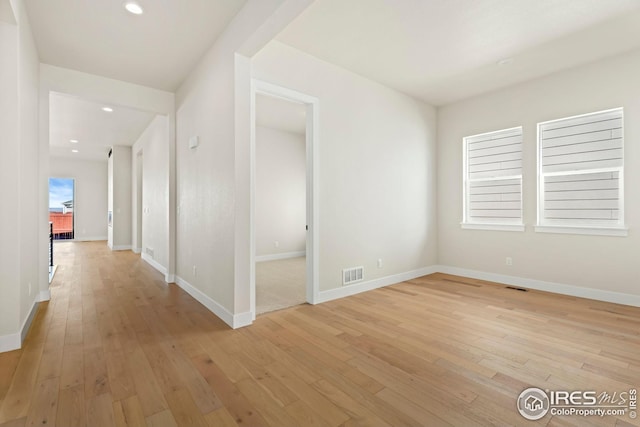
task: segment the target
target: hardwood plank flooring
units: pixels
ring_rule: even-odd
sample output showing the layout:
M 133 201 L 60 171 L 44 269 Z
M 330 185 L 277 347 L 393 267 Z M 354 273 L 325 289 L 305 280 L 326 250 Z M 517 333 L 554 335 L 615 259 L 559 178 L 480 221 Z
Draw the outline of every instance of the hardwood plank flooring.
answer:
M 162 276 L 131 252 L 110 252 L 104 242 L 64 243 L 54 246 L 59 267 L 51 287 L 52 301 L 40 305 L 22 350 L 0 354 L 0 427 L 41 425 L 56 426 L 275 426 L 482 426 L 486 425 L 597 426 L 640 426 L 640 420 L 625 415 L 598 417 L 547 416 L 536 422 L 527 421 L 516 411 L 516 398 L 527 387 L 555 390 L 594 390 L 611 394 L 640 388 L 640 308 L 631 307 L 533 291 L 521 292 L 499 284 L 453 276 L 436 274 L 316 306 L 303 305 L 259 316 L 253 326 L 233 331 L 174 284 L 164 284 Z

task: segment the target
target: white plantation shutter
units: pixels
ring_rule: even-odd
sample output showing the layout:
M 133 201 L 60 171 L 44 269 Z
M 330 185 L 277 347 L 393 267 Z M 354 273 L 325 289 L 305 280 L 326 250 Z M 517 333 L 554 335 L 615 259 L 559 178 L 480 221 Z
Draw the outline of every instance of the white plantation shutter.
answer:
M 623 150 L 623 109 L 616 109 L 602 112 L 548 122 L 539 124 L 539 160 L 540 182 L 539 221 L 541 225 L 594 226 L 615 227 L 623 224 L 622 211 L 622 188 L 624 155 Z
M 464 223 L 473 224 L 497 224 L 510 225 L 522 223 L 522 128 L 518 127 L 464 138 L 465 162 L 465 192 Z

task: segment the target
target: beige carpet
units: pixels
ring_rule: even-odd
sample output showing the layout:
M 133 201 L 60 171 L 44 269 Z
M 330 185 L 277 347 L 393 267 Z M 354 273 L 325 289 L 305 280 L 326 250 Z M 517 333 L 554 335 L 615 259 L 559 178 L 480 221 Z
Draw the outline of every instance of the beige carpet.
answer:
M 305 303 L 306 301 L 306 257 L 299 257 L 281 260 L 260 262 L 256 263 L 256 313 L 261 314 Z

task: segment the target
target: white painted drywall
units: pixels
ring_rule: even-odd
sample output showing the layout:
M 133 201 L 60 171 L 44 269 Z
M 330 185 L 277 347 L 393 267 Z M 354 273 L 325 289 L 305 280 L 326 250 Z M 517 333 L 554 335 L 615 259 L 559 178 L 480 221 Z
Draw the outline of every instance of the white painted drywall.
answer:
M 38 208 L 38 118 L 39 60 L 24 3 L 16 0 L 14 3 L 18 12 L 19 46 L 19 71 L 20 145 L 21 149 L 20 158 L 20 229 L 21 309 L 19 319 L 21 327 L 31 314 L 34 303 L 39 297 L 37 287 L 38 277 L 37 270 L 32 266 L 39 261 L 37 255 L 40 241 L 37 228 Z
M 74 237 L 76 241 L 107 240 L 107 180 L 108 176 L 107 159 L 101 161 L 93 160 L 82 160 L 57 157 L 50 157 L 50 176 L 57 178 L 73 178 L 75 182 L 74 217 L 75 232 Z
M 262 256 L 305 251 L 306 239 L 306 166 L 305 135 L 260 126 L 256 126 L 255 218 L 256 236 L 256 256 Z
M 18 27 L 4 22 L 0 22 L 0 63 L 4 64 L 0 68 L 0 127 L 3 139 L 2 148 L 3 153 L 0 157 L 0 170 L 2 174 L 2 182 L 15 184 L 20 174 L 20 145 L 18 120 L 19 116 L 18 99 Z M 4 209 L 0 223 L 0 232 L 3 237 L 0 241 L 0 307 L 0 337 L 14 333 L 18 330 L 20 301 L 20 254 L 14 246 L 20 242 L 19 220 L 21 212 L 19 201 L 20 190 L 19 185 L 0 185 L 0 200 L 12 200 L 17 205 L 17 209 Z
M 38 249 L 39 240 L 37 222 L 39 203 L 37 187 L 38 167 L 38 84 L 39 61 L 24 5 L 21 0 L 12 0 L 3 4 L 3 19 L 0 23 L 0 79 L 0 124 L 3 140 L 0 167 L 3 184 L 0 188 L 0 199 L 10 201 L 10 208 L 3 210 L 0 232 L 3 237 L 0 246 L 0 351 L 10 350 L 19 347 L 35 303 L 40 297 L 38 290 L 38 269 L 33 267 L 39 262 Z
M 169 158 L 168 117 L 157 115 L 144 131 L 133 146 L 131 163 L 133 168 L 132 197 L 134 208 L 132 217 L 134 246 L 139 248 L 156 262 L 166 269 L 168 268 L 168 245 L 169 177 Z M 141 215 L 141 242 L 137 243 L 137 223 L 138 215 Z M 137 190 L 142 190 L 141 206 L 137 206 Z M 142 178 L 142 187 L 138 187 L 138 177 Z M 141 175 L 137 172 L 141 165 Z M 138 163 L 138 158 L 142 160 L 141 164 Z M 149 250 L 153 252 L 152 256 Z
M 342 287 L 341 269 L 357 266 L 365 266 L 365 281 L 419 269 L 436 263 L 436 148 L 436 120 L 434 108 L 398 92 L 277 42 L 271 42 L 252 59 L 253 75 L 258 79 L 296 90 L 319 99 L 319 172 L 320 254 L 320 291 Z M 383 259 L 383 268 L 377 268 L 377 259 Z
M 131 249 L 132 239 L 132 228 L 131 224 L 132 220 L 132 199 L 131 178 L 132 174 L 131 159 L 131 147 L 127 146 L 113 146 L 111 156 L 108 160 L 108 203 L 107 210 L 112 212 L 112 225 L 108 231 L 108 246 L 114 250 L 124 250 Z
M 249 0 L 178 90 L 176 94 L 176 203 L 177 207 L 176 240 L 176 274 L 180 283 L 188 283 L 193 291 L 230 316 L 249 312 L 249 262 L 250 258 L 249 225 L 249 194 L 250 74 L 248 70 L 248 60 L 243 60 L 237 53 L 249 56 L 274 36 L 308 5 L 310 1 L 272 0 Z M 189 149 L 188 140 L 197 135 L 201 144 L 195 149 Z
M 444 107 L 438 110 L 438 213 L 439 235 L 438 242 L 439 264 L 444 265 L 602 290 L 640 295 L 640 265 L 638 261 L 640 238 L 636 230 L 640 225 L 640 194 L 637 190 L 637 184 L 640 180 L 640 146 L 636 143 L 640 138 L 640 86 L 637 82 L 640 71 L 640 52 L 635 52 L 601 61 Z M 544 121 L 607 109 L 624 106 L 625 182 L 625 220 L 630 229 L 628 237 L 614 237 L 537 233 L 532 229 L 536 221 L 537 204 L 536 169 L 536 123 Z M 462 211 L 462 138 L 467 135 L 523 125 L 523 193 L 525 232 L 501 232 L 461 229 Z M 513 266 L 505 265 L 505 257 L 512 257 Z

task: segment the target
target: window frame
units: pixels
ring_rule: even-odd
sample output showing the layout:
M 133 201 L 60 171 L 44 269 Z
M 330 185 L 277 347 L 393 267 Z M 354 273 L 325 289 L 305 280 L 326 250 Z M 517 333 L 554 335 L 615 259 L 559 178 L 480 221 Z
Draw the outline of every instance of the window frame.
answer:
M 628 229 L 625 224 L 624 209 L 624 160 L 625 156 L 624 129 L 624 107 L 619 107 L 545 121 L 537 123 L 537 144 L 536 148 L 537 168 L 537 218 L 534 232 L 568 234 L 616 236 L 628 236 Z M 562 172 L 543 172 L 543 159 L 542 140 L 543 126 L 550 124 L 614 112 L 620 111 L 622 126 L 622 166 L 595 168 L 588 168 Z M 607 225 L 589 224 L 587 220 L 581 221 L 576 219 L 575 224 L 564 224 L 545 221 L 544 215 L 545 207 L 545 177 L 580 175 L 598 173 L 613 173 L 618 172 L 618 208 L 619 216 L 617 225 Z
M 514 126 L 514 127 L 476 134 L 463 137 L 463 178 L 462 183 L 463 189 L 462 193 L 463 203 L 463 218 L 460 224 L 462 229 L 488 230 L 497 231 L 525 231 L 524 216 L 523 177 L 523 166 L 521 166 L 519 174 L 500 177 L 473 179 L 469 179 L 469 168 L 468 145 L 470 139 L 484 136 L 502 134 L 507 134 L 514 131 L 519 130 L 522 139 L 524 136 L 523 126 Z M 470 183 L 476 181 L 486 181 L 513 180 L 520 179 L 520 221 L 516 223 L 514 222 L 475 222 L 470 220 Z M 523 148 L 524 143 L 524 138 L 521 143 L 521 158 L 524 154 Z

